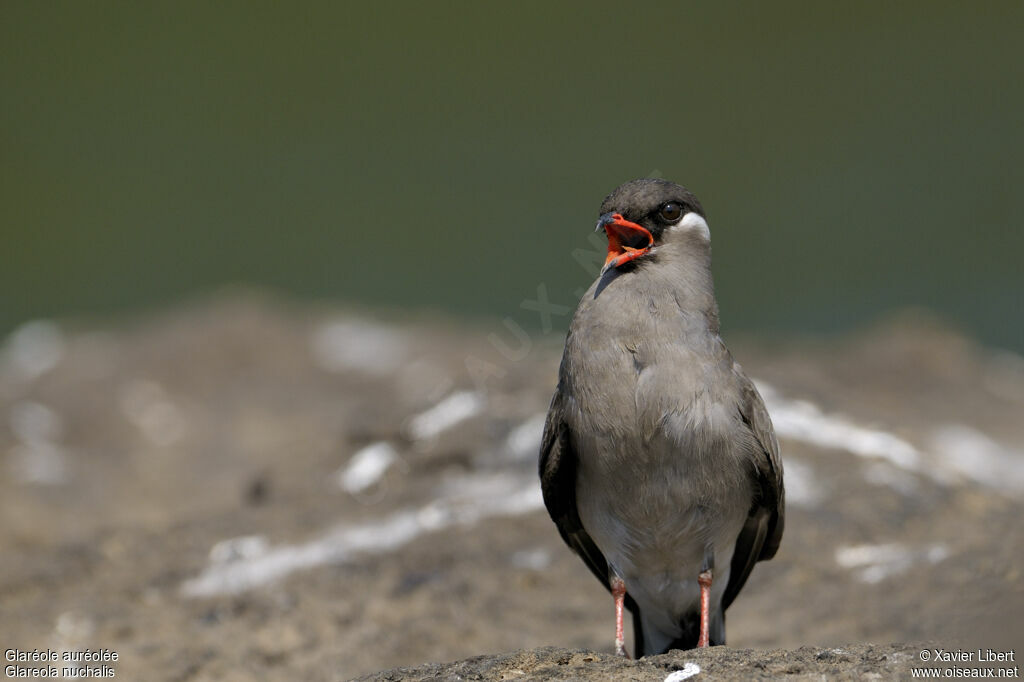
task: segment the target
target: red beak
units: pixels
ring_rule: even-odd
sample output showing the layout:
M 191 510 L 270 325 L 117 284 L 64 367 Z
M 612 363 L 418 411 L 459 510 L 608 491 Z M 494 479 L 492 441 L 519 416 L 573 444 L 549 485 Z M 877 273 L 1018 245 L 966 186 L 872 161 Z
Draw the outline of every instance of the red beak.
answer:
M 653 245 L 654 239 L 652 234 L 641 225 L 628 221 L 620 213 L 609 213 L 601 216 L 597 224 L 598 229 L 604 228 L 608 239 L 608 252 L 602 273 L 613 267 L 618 267 L 647 253 Z

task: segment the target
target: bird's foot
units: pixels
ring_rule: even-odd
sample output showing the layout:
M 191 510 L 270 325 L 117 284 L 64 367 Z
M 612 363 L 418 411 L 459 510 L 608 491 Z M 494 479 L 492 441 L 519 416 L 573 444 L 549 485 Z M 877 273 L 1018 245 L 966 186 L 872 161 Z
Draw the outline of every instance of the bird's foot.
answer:
M 625 648 L 624 629 L 624 599 L 626 592 L 625 582 L 619 576 L 613 576 L 610 581 L 611 590 L 615 601 L 616 621 L 615 649 L 616 655 L 626 658 L 630 658 Z
M 712 570 L 708 569 L 701 572 L 698 577 L 701 595 L 700 600 L 701 611 L 700 618 L 700 632 L 697 647 L 704 648 L 709 646 L 710 606 L 710 593 L 712 582 Z

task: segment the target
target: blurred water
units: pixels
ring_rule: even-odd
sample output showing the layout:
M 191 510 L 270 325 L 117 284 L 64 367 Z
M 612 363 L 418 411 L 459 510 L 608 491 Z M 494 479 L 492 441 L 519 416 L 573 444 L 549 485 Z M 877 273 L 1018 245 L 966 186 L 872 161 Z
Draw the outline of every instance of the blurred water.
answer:
M 868 321 L 895 307 L 921 305 L 936 309 L 991 343 L 1024 351 L 1021 202 L 1024 88 L 1022 3 L 652 3 L 630 8 L 621 3 L 457 5 L 305 3 L 8 3 L 0 9 L 0 145 L 0 329 L 40 316 L 142 309 L 231 282 L 251 282 L 306 296 L 537 320 L 519 305 L 544 283 L 553 302 L 572 306 L 589 276 L 570 254 L 585 247 L 602 196 L 624 180 L 655 173 L 689 185 L 704 202 L 712 228 L 720 303 L 726 329 L 837 330 Z

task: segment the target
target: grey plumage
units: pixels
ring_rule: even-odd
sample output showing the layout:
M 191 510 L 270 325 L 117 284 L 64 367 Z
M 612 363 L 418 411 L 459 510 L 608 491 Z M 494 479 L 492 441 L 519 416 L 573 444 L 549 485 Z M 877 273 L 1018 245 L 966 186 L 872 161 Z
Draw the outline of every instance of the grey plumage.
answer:
M 602 203 L 601 214 L 613 212 L 651 232 L 654 248 L 620 267 L 608 267 L 584 295 L 570 326 L 555 393 L 547 418 L 539 461 L 544 501 L 564 540 L 607 588 L 612 573 L 626 581 L 626 606 L 633 614 L 636 656 L 696 646 L 700 612 L 697 574 L 713 563 L 711 644 L 725 644 L 725 613 L 757 561 L 773 557 L 783 531 L 784 501 L 781 460 L 771 423 L 757 390 L 734 361 L 719 335 L 718 311 L 713 289 L 710 244 L 702 207 L 686 188 L 661 180 L 637 180 L 619 187 Z M 672 203 L 682 208 L 679 220 L 667 221 L 676 211 L 663 208 Z

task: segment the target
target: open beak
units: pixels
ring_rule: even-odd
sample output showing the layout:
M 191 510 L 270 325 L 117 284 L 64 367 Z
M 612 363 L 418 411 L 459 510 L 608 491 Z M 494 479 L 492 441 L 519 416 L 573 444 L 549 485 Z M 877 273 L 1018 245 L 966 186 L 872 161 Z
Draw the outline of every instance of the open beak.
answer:
M 610 268 L 618 267 L 647 253 L 653 245 L 654 239 L 652 234 L 645 228 L 635 223 L 628 221 L 619 213 L 607 213 L 599 217 L 596 230 L 604 229 L 608 239 L 608 252 L 602 274 Z

